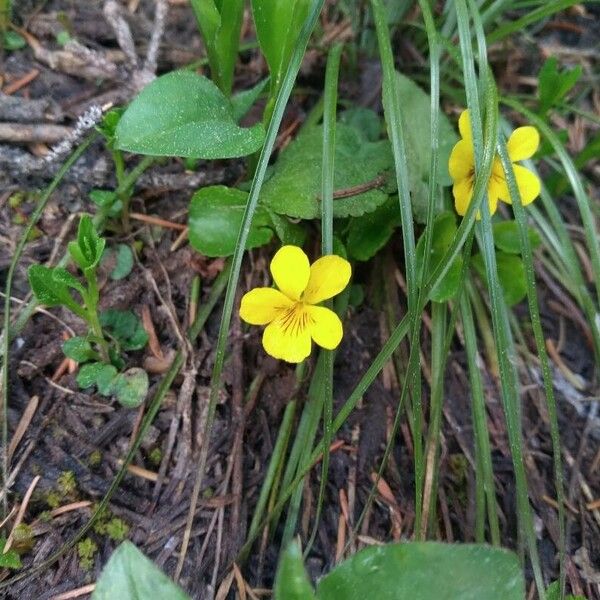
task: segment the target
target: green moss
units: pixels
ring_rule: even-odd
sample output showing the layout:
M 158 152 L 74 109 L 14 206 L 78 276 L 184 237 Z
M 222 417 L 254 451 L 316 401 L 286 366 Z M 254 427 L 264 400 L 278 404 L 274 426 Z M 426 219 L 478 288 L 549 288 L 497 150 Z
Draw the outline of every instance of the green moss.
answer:
M 50 522 L 52 520 L 52 516 L 50 512 L 51 511 L 42 511 L 38 516 L 39 520 L 46 523 Z
M 127 536 L 129 532 L 130 528 L 122 519 L 116 517 L 111 519 L 106 523 L 105 528 L 106 535 L 113 541 L 120 542 L 124 540 Z
M 70 497 L 75 495 L 77 491 L 77 485 L 74 473 L 71 471 L 63 471 L 59 476 L 57 480 L 57 488 L 59 493 L 64 497 Z
M 148 457 L 149 462 L 154 466 L 159 466 L 162 460 L 163 455 L 162 451 L 159 447 L 155 447 L 150 453 Z
M 61 505 L 62 500 L 62 496 L 56 490 L 50 490 L 46 496 L 46 504 L 52 509 L 54 509 Z
M 77 545 L 77 550 L 79 558 L 80 566 L 84 571 L 89 571 L 93 567 L 94 557 L 98 549 L 97 545 L 91 538 L 87 537 L 80 541 Z
M 101 464 L 102 460 L 102 453 L 98 450 L 96 450 L 91 453 L 90 454 L 88 458 L 88 463 L 91 468 L 95 468 L 99 466 Z

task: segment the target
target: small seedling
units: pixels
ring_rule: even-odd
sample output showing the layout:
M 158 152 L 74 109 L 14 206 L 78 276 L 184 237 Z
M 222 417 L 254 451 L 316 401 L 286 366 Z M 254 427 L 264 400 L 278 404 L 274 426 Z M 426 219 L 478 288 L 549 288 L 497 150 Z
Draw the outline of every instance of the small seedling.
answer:
M 148 391 L 148 376 L 142 369 L 134 368 L 123 373 L 119 372 L 126 366 L 121 352 L 140 349 L 145 346 L 148 337 L 139 320 L 131 311 L 110 310 L 101 313 L 98 309 L 99 295 L 97 271 L 105 250 L 106 241 L 97 234 L 90 216 L 83 216 L 80 222 L 76 241 L 69 243 L 68 248 L 70 257 L 83 275 L 85 283 L 62 266 L 51 268 L 41 265 L 34 265 L 29 268 L 28 274 L 31 287 L 38 301 L 47 306 L 63 306 L 84 320 L 88 327 L 87 335 L 70 338 L 63 345 L 64 354 L 82 365 L 77 376 L 77 382 L 82 389 L 96 386 L 100 394 L 107 396 L 114 395 L 123 405 L 132 408 L 140 405 Z M 72 290 L 80 295 L 80 301 L 73 295 Z

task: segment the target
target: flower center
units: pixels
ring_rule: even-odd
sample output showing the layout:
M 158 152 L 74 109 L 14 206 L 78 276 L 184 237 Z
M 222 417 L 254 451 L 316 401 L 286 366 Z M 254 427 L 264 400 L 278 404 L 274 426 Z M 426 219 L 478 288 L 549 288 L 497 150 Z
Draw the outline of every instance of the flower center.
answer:
M 278 320 L 283 330 L 290 335 L 296 336 L 308 326 L 313 321 L 306 309 L 305 302 L 299 301 L 290 307 L 285 309 L 284 310 Z

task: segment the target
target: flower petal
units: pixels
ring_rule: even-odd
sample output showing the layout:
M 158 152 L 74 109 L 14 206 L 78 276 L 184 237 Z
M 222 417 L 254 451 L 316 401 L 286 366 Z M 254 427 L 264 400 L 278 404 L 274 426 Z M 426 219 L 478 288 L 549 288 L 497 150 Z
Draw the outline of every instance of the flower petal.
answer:
M 313 263 L 310 268 L 310 277 L 304 293 L 303 300 L 309 304 L 317 304 L 338 294 L 346 287 L 350 279 L 351 273 L 351 268 L 350 263 L 341 257 L 336 255 L 328 255 L 322 257 Z
M 286 245 L 279 249 L 271 261 L 270 268 L 273 278 L 277 286 L 285 295 L 294 300 L 299 300 L 307 285 L 310 275 L 310 266 L 308 258 L 301 248 L 290 245 Z
M 292 363 L 297 363 L 301 362 L 310 354 L 311 348 L 311 335 L 309 327 L 293 327 L 287 326 L 278 319 L 272 322 L 265 328 L 262 339 L 263 346 L 266 352 L 272 357 Z
M 473 189 L 472 181 L 469 177 L 456 181 L 453 187 L 453 193 L 455 201 L 455 209 L 459 215 L 464 216 L 466 213 L 472 197 Z
M 472 133 L 471 126 L 470 117 L 468 109 L 462 112 L 459 118 L 459 130 L 461 137 L 472 145 Z
M 248 323 L 255 325 L 263 325 L 269 323 L 278 317 L 281 311 L 290 308 L 294 302 L 281 292 L 273 288 L 262 287 L 251 290 L 242 297 L 240 308 L 240 315 L 241 319 Z
M 538 197 L 541 191 L 541 183 L 538 177 L 528 169 L 520 165 L 513 164 L 514 173 L 521 198 L 522 205 L 527 205 L 529 204 Z
M 513 131 L 507 143 L 507 150 L 511 161 L 518 161 L 530 158 L 538 149 L 540 141 L 540 137 L 537 129 L 531 126 L 520 127 Z
M 473 146 L 469 141 L 463 140 L 459 140 L 452 149 L 449 159 L 448 167 L 451 178 L 455 181 L 468 177 L 474 170 L 474 163 Z
M 342 324 L 337 314 L 328 308 L 317 306 L 306 307 L 313 322 L 310 328 L 310 333 L 315 343 L 324 348 L 330 350 L 335 349 L 339 344 L 343 335 L 343 329 Z

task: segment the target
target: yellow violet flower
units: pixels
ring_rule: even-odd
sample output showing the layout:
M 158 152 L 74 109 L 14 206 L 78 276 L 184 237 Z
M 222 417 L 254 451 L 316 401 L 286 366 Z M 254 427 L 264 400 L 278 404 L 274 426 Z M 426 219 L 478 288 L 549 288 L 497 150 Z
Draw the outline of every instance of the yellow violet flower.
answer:
M 240 317 L 249 324 L 266 326 L 262 340 L 265 351 L 271 356 L 292 363 L 300 363 L 310 354 L 312 341 L 323 348 L 331 350 L 339 346 L 343 333 L 342 324 L 338 316 L 331 310 L 318 304 L 340 293 L 348 284 L 351 274 L 350 262 L 336 255 L 323 256 L 311 265 L 308 258 L 301 248 L 289 244 L 279 249 L 271 261 L 270 268 L 275 283 L 279 289 L 263 287 L 253 289 L 243 296 L 240 309 Z
M 459 130 L 462 139 L 457 142 L 452 151 L 449 158 L 449 172 L 454 184 L 453 189 L 456 211 L 461 217 L 465 215 L 473 195 L 475 170 L 474 151 L 469 113 L 466 109 L 459 117 Z M 516 129 L 508 139 L 507 148 L 523 206 L 531 203 L 540 193 L 541 185 L 537 176 L 525 167 L 515 163 L 529 158 L 535 153 L 539 145 L 540 138 L 537 129 L 531 126 L 524 126 Z M 493 162 L 492 172 L 488 185 L 488 197 L 490 214 L 495 214 L 498 200 L 511 204 L 510 196 L 503 168 L 499 156 L 496 155 Z

